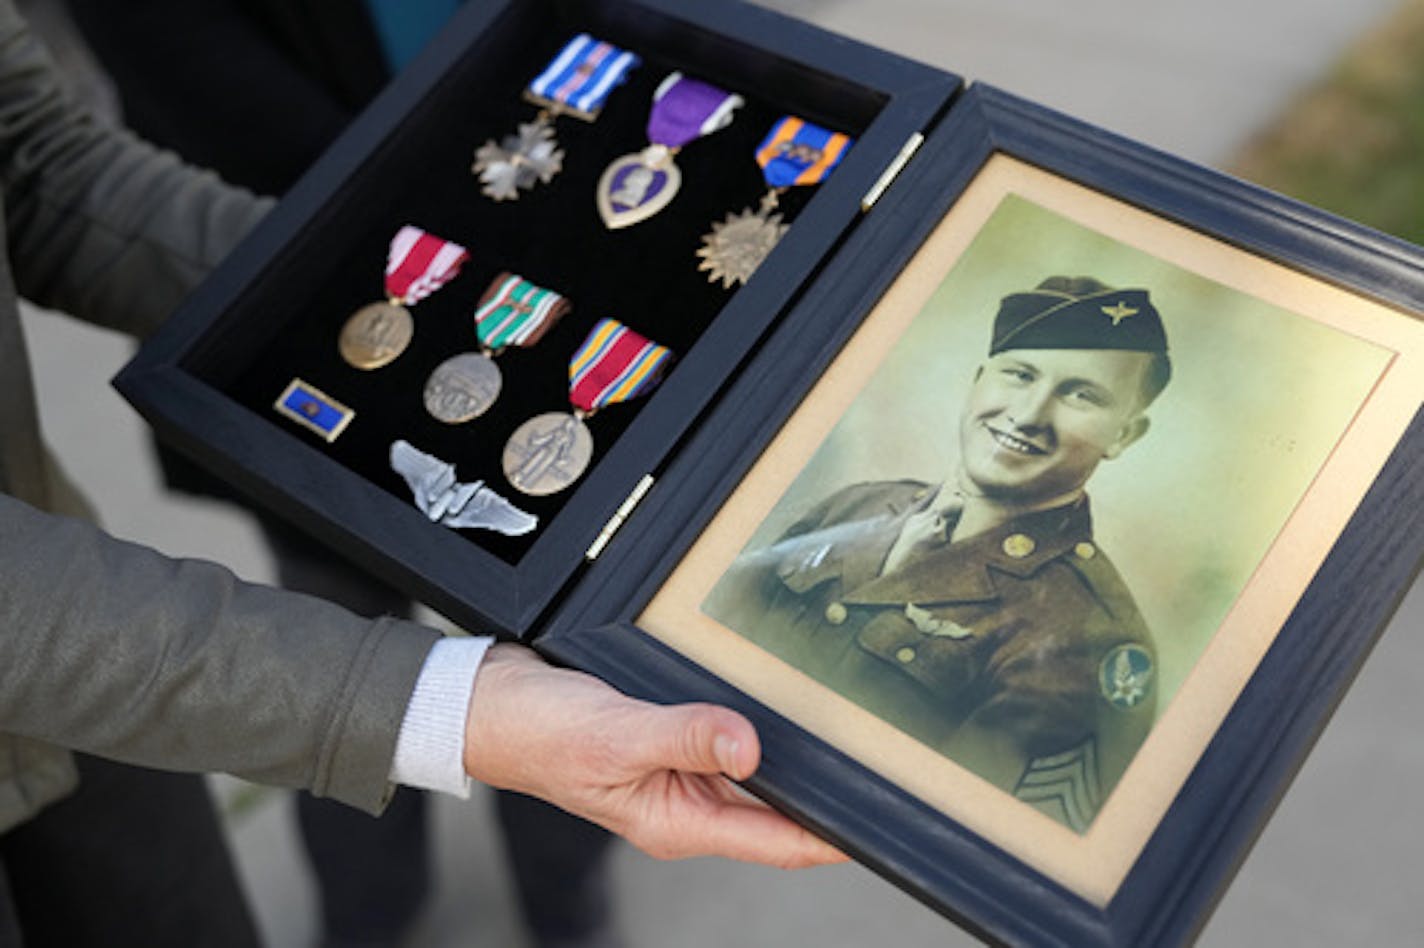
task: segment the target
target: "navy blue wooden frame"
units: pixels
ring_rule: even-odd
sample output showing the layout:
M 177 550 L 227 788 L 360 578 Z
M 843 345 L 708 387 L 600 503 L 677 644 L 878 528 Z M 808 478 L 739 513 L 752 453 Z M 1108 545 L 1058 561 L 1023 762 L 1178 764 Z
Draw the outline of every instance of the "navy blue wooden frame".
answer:
M 428 50 L 364 112 L 258 228 L 120 373 L 114 383 L 166 440 L 259 502 L 466 627 L 526 636 L 580 567 L 586 550 L 641 477 L 660 466 L 727 382 L 751 347 L 815 274 L 846 232 L 861 223 L 860 201 L 908 138 L 942 113 L 961 85 L 958 77 L 855 42 L 738 0 L 493 0 L 468 4 Z M 736 293 L 690 352 L 683 353 L 675 376 L 642 407 L 635 423 L 579 484 L 570 501 L 518 563 L 505 562 L 454 532 L 430 525 L 413 507 L 363 480 L 303 441 L 204 383 L 192 366 L 240 337 L 246 329 L 222 318 L 243 293 L 276 268 L 285 249 L 297 241 L 343 238 L 321 230 L 335 203 L 362 199 L 349 183 L 406 121 L 415 121 L 420 105 L 462 57 L 478 56 L 481 43 L 494 43 L 506 22 L 564 9 L 697 67 L 703 74 L 750 89 L 759 81 L 805 82 L 809 97 L 823 101 L 831 88 L 853 88 L 883 103 L 840 167 L 807 204 L 787 237 L 748 284 Z
M 583 668 L 638 696 L 662 702 L 704 700 L 735 707 L 753 718 L 764 743 L 764 763 L 748 787 L 927 904 L 989 941 L 1063 945 L 1186 944 L 1196 935 L 1424 560 L 1424 411 L 1419 412 L 1108 907 L 1100 910 L 961 827 L 640 631 L 635 618 L 885 290 L 991 155 L 1006 154 L 1313 276 L 1417 313 L 1424 310 L 1424 251 L 981 85 L 961 96 L 914 162 L 775 331 L 613 541 L 562 604 L 534 645 L 553 659 Z

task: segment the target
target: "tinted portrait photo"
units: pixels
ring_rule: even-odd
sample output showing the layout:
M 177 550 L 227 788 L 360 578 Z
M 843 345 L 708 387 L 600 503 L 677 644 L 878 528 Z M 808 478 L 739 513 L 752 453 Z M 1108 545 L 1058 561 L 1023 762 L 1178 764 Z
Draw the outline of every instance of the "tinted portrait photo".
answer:
M 1390 351 L 1202 276 L 1010 193 L 996 208 L 700 602 L 701 613 L 911 738 L 1079 834 L 1088 829 L 1389 363 Z

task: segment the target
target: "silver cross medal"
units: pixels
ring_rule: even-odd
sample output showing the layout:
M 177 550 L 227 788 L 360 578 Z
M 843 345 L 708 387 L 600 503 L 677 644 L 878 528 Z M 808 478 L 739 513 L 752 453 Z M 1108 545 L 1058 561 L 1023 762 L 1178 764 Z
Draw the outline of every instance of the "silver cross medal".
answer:
M 553 114 L 544 108 L 533 122 L 519 124 L 517 133 L 504 136 L 498 144 L 492 138 L 476 151 L 472 171 L 483 184 L 482 193 L 497 201 L 518 199 L 520 190 L 530 190 L 538 183 L 548 183 L 561 171 L 564 153 L 554 137 Z

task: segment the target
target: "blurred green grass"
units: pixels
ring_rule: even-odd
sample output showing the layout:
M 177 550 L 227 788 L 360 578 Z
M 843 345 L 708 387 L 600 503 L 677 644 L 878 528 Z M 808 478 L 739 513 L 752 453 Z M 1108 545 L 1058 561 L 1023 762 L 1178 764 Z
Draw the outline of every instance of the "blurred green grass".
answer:
M 1236 175 L 1415 243 L 1424 243 L 1424 0 L 1405 0 L 1398 11 L 1351 48 L 1319 84 L 1305 93 L 1277 120 L 1255 137 L 1228 169 Z

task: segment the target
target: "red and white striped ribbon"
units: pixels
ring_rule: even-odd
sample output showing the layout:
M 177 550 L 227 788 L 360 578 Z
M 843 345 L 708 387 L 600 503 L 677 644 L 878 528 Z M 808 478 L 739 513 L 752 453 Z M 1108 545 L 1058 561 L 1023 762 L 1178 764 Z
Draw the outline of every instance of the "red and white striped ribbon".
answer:
M 428 297 L 456 276 L 461 266 L 470 256 L 465 247 L 430 234 L 414 226 L 407 225 L 402 227 L 391 241 L 387 261 L 385 282 L 386 292 L 391 299 L 408 304 L 413 304 Z

